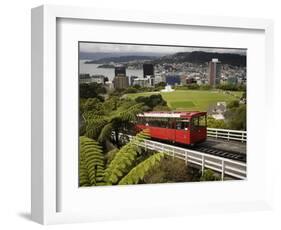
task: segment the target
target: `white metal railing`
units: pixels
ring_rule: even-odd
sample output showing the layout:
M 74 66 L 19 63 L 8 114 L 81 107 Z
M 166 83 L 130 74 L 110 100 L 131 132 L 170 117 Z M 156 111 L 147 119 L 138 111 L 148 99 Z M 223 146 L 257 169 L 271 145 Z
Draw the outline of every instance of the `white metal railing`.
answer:
M 201 167 L 202 173 L 203 173 L 205 168 L 208 168 L 220 173 L 221 175 L 221 180 L 223 180 L 226 175 L 236 178 L 242 179 L 246 179 L 247 173 L 247 168 L 246 163 L 228 159 L 226 158 L 215 156 L 197 151 L 192 150 L 170 145 L 155 141 L 150 140 L 146 140 L 140 145 L 143 147 L 151 150 L 160 151 L 174 158 L 177 158 L 185 161 L 186 164 L 190 163 Z M 134 136 L 127 135 L 130 140 Z M 122 136 L 124 134 L 119 134 Z
M 223 129 L 211 128 L 207 128 L 207 135 L 208 137 L 212 137 L 218 139 L 224 139 L 229 141 L 230 140 L 241 141 L 243 144 L 243 142 L 247 142 L 247 133 L 246 131 L 234 130 Z

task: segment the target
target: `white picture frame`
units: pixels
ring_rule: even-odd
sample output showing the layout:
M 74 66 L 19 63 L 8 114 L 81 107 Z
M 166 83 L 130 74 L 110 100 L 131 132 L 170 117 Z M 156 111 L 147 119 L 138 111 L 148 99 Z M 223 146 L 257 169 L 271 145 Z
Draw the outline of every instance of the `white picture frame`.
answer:
M 198 194 L 193 203 L 185 203 L 180 204 L 177 199 L 172 199 L 164 205 L 151 200 L 149 209 L 142 206 L 133 207 L 130 201 L 124 200 L 124 207 L 112 208 L 112 210 L 102 208 L 100 203 L 95 208 L 82 210 L 84 203 L 78 208 L 78 201 L 74 202 L 71 211 L 71 203 L 66 210 L 59 208 L 60 199 L 68 192 L 61 193 L 57 191 L 61 186 L 61 181 L 59 176 L 61 164 L 57 154 L 59 144 L 57 139 L 58 125 L 58 114 L 60 110 L 57 96 L 62 93 L 56 78 L 58 71 L 57 65 L 58 61 L 57 51 L 58 27 L 57 23 L 60 19 L 96 21 L 107 23 L 120 22 L 127 24 L 135 23 L 157 27 L 181 28 L 190 27 L 204 29 L 212 28 L 229 31 L 233 30 L 256 31 L 262 33 L 262 38 L 259 42 L 264 45 L 261 60 L 264 72 L 260 73 L 260 80 L 266 84 L 257 86 L 263 88 L 260 98 L 265 98 L 261 103 L 271 110 L 274 104 L 272 88 L 274 83 L 273 74 L 273 24 L 271 20 L 224 17 L 164 14 L 155 12 L 121 11 L 73 7 L 45 5 L 32 9 L 32 182 L 31 195 L 32 199 L 31 210 L 33 220 L 42 224 L 51 224 L 71 222 L 91 221 L 113 219 L 139 218 L 144 217 L 182 215 L 196 213 L 254 210 L 266 209 L 271 207 L 272 181 L 270 163 L 264 165 L 264 174 L 259 183 L 249 170 L 250 178 L 244 182 L 239 184 L 228 183 L 226 192 L 235 189 L 248 190 L 247 183 L 253 183 L 254 189 L 260 186 L 264 189 L 250 200 L 251 190 L 243 199 L 241 195 L 235 198 L 224 198 L 220 201 L 215 199 L 211 203 L 205 198 L 198 202 L 203 193 L 198 193 L 199 189 L 203 190 L 208 189 L 214 193 L 220 189 L 224 189 L 223 185 L 212 186 L 209 182 L 202 185 L 196 184 L 196 188 L 190 195 Z M 117 187 L 104 189 L 96 192 L 100 195 L 114 192 L 123 197 L 133 193 L 139 195 L 156 194 L 161 190 L 168 195 L 174 192 L 175 196 L 184 195 L 188 186 L 191 191 L 190 185 L 182 184 L 169 184 L 164 187 L 158 186 Z M 261 150 L 249 148 L 254 151 L 265 151 L 264 161 L 270 162 L 270 140 L 266 138 L 266 143 Z M 259 141 L 258 137 L 254 135 L 255 127 L 250 125 L 249 143 Z M 249 168 L 255 172 L 255 161 L 249 161 Z M 83 192 L 83 196 L 93 191 L 89 190 Z M 272 129 L 264 126 L 264 131 Z M 249 117 L 255 117 L 251 111 Z M 193 209 L 186 209 L 187 204 Z M 250 89 L 249 96 L 254 95 Z M 271 80 L 265 79 L 266 75 Z M 256 99 L 252 99 L 253 105 Z M 256 106 L 252 106 L 253 112 Z

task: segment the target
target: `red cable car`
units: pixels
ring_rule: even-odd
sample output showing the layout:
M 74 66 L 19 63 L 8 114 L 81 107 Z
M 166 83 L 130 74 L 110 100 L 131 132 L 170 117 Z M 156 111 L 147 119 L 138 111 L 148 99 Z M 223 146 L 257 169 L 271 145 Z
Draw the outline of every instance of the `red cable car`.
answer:
M 146 130 L 150 133 L 151 138 L 170 142 L 191 145 L 205 141 L 207 137 L 207 121 L 206 112 L 145 112 L 145 113 L 137 115 L 137 123 L 136 125 L 137 131 Z

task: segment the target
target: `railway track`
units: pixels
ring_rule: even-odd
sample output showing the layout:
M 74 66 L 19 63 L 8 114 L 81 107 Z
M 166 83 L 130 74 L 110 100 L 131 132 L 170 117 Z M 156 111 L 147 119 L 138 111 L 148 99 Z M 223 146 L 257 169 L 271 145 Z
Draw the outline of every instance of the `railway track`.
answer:
M 208 146 L 204 144 L 203 145 L 201 144 L 193 146 L 189 146 L 177 143 L 172 143 L 170 142 L 152 138 L 150 139 L 158 142 L 167 144 L 183 148 L 188 150 L 192 150 L 204 153 L 211 155 L 238 161 L 246 163 L 246 155 L 245 153 L 237 152 L 229 150 L 221 149 Z
M 172 145 L 180 147 L 187 149 L 193 150 L 208 154 L 216 156 L 238 161 L 242 162 L 246 162 L 246 155 L 245 153 L 237 152 L 229 150 L 222 149 L 218 148 L 211 147 L 207 145 L 203 144 L 203 145 L 201 144 L 193 146 L 189 146 L 177 143 L 172 143 Z M 162 140 L 154 139 L 153 138 L 151 139 L 162 143 L 171 144 L 171 142 L 166 142 Z
M 242 162 L 246 162 L 246 154 L 230 151 L 228 151 L 211 147 L 203 146 L 197 146 L 193 147 L 187 148 L 190 149 L 201 152 L 208 154 L 225 158 L 233 160 L 241 161 Z

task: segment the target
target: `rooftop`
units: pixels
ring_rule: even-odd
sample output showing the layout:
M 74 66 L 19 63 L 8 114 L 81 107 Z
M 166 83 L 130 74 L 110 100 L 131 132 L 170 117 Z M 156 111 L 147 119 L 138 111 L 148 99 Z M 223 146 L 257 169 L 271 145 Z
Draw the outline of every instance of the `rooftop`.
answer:
M 156 111 L 158 112 L 145 112 L 142 114 L 138 114 L 138 117 L 153 117 L 170 118 L 189 118 L 198 115 L 206 115 L 206 112 L 193 111 L 183 112 L 162 112 Z

